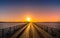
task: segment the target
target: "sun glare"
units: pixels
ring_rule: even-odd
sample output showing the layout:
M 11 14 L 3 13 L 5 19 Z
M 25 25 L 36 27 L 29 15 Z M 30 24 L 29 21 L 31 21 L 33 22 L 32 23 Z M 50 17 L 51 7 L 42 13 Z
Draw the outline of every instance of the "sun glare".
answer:
M 27 17 L 26 20 L 27 22 L 31 22 L 31 18 L 29 17 Z

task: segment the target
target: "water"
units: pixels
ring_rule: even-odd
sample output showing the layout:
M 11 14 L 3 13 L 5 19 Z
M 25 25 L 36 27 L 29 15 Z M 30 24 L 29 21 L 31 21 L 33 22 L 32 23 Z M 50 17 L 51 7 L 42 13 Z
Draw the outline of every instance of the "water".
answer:
M 42 24 L 40 25 L 45 25 L 52 28 L 60 29 L 60 23 L 56 22 L 49 22 L 45 23 L 37 23 L 38 25 Z
M 26 23 L 0 23 L 0 29 L 8 28 L 9 27 L 13 27 L 13 26 L 25 24 Z

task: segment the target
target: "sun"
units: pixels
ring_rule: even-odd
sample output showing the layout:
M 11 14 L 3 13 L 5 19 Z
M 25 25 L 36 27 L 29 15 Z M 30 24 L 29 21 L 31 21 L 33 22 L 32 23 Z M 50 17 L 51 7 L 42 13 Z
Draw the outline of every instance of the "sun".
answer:
M 29 17 L 27 17 L 26 20 L 27 22 L 31 22 L 31 18 Z

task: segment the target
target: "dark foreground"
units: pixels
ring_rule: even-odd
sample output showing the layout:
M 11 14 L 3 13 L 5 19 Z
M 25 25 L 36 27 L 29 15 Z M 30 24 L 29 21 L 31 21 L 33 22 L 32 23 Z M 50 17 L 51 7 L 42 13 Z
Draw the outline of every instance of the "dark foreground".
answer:
M 4 29 L 0 30 L 0 38 L 60 38 L 59 36 L 60 34 L 60 30 L 59 29 L 57 30 L 58 29 L 49 28 L 46 26 L 44 26 L 40 24 L 40 25 L 37 23 L 27 23 L 22 25 L 18 25 L 16 26 L 11 28 L 11 26 L 9 29 L 5 29 L 5 33 L 4 34 Z M 10 30 L 8 31 L 6 33 L 6 30 Z

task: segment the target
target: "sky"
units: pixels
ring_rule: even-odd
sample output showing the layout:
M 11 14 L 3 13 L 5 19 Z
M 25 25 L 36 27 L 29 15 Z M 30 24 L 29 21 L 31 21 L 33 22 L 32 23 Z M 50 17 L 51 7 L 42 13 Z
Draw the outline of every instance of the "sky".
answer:
M 22 22 L 26 20 L 26 17 L 30 17 L 33 22 L 60 22 L 60 1 L 56 0 L 57 1 L 51 0 L 49 1 L 45 0 L 46 1 L 41 0 L 43 1 L 39 0 L 41 1 L 35 0 L 18 0 L 14 1 L 10 0 L 11 1 L 7 1 L 3 0 L 5 1 L 0 1 L 0 21 L 7 22 Z

